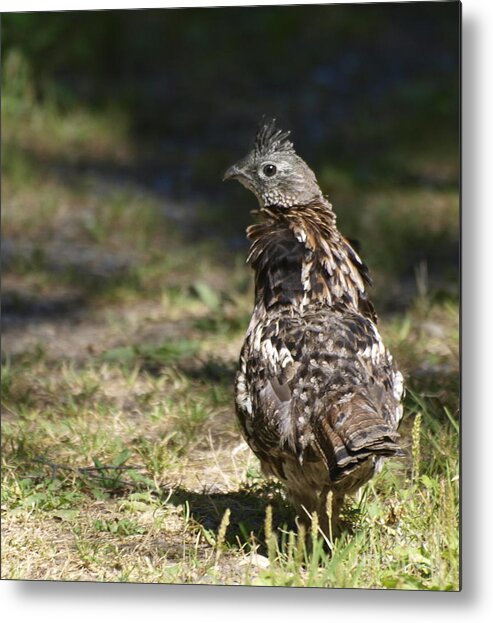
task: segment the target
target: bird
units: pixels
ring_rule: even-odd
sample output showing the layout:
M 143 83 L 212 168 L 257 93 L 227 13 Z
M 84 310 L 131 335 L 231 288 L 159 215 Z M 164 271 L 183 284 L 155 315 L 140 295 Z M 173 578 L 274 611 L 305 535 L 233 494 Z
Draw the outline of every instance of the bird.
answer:
M 301 522 L 309 527 L 316 512 L 319 526 L 326 540 L 340 534 L 340 517 L 346 494 L 354 494 L 380 470 L 385 459 L 404 455 L 399 440 L 398 428 L 403 412 L 404 379 L 383 342 L 377 327 L 378 319 L 367 292 L 371 282 L 369 271 L 351 242 L 340 233 L 332 205 L 320 189 L 315 174 L 295 150 L 289 132 L 278 128 L 275 119 L 263 119 L 258 126 L 253 146 L 248 154 L 225 172 L 223 180 L 237 180 L 257 197 L 258 209 L 253 212 L 256 221 L 247 228 L 247 237 L 251 244 L 247 260 L 255 275 L 254 307 L 241 351 L 235 381 L 235 406 L 241 432 L 252 451 L 258 457 L 263 475 L 276 477 L 282 482 Z

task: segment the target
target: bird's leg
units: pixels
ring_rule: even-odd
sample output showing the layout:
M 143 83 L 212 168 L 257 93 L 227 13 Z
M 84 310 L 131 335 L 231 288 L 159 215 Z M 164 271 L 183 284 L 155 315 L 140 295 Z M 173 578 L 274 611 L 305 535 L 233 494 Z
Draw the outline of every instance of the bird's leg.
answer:
M 293 504 L 300 523 L 304 526 L 305 530 L 309 532 L 311 525 L 311 516 L 313 512 L 317 510 L 317 497 L 310 491 L 302 491 L 299 489 L 288 489 L 288 496 Z
M 331 544 L 340 533 L 339 520 L 340 513 L 344 502 L 344 493 L 331 491 L 330 487 L 325 487 L 317 498 L 305 491 L 303 493 L 299 490 L 295 491 L 290 490 L 290 496 L 295 506 L 299 521 L 306 530 L 306 542 L 309 551 L 313 547 L 311 530 L 313 529 L 312 521 L 313 513 L 316 512 L 318 525 L 321 532 L 325 535 L 327 542 L 327 549 L 331 549 Z

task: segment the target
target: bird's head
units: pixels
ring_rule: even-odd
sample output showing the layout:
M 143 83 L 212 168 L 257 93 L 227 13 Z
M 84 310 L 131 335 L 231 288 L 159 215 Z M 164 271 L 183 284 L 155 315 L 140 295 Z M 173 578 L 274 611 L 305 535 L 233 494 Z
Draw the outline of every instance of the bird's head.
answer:
M 256 135 L 253 148 L 248 155 L 227 170 L 224 175 L 223 180 L 236 179 L 256 195 L 261 207 L 277 207 L 283 209 L 288 209 L 294 206 L 306 205 L 323 197 L 314 174 L 304 161 L 295 152 L 292 142 L 288 140 L 289 133 L 276 128 L 275 119 L 265 122 L 261 122 Z

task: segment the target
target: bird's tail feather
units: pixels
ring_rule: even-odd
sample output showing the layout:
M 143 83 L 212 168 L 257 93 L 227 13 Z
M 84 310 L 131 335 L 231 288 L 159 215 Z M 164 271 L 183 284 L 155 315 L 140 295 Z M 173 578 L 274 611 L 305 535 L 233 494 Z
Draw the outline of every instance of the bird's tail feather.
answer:
M 389 424 L 369 401 L 362 397 L 356 395 L 351 401 L 335 406 L 326 413 L 318 418 L 314 432 L 317 445 L 327 465 L 333 482 L 340 480 L 355 470 L 372 455 L 379 457 L 390 456 L 403 456 L 403 452 L 398 443 L 399 435 L 395 429 Z

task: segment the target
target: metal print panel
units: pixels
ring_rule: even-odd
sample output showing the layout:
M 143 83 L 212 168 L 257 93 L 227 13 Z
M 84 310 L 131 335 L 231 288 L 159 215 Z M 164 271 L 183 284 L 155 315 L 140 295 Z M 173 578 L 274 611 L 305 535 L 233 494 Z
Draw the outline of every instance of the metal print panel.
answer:
M 2 579 L 459 591 L 459 346 L 460 4 L 455 1 L 329 5 L 16 13 L 2 15 Z

